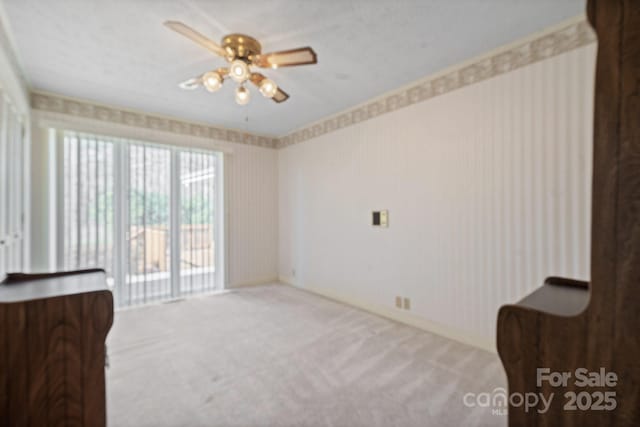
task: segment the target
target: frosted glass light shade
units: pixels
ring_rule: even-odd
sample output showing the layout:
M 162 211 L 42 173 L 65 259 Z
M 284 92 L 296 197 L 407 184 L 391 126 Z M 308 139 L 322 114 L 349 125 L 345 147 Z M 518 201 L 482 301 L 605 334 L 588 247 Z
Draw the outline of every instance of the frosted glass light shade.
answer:
M 274 83 L 271 79 L 265 78 L 260 84 L 259 89 L 261 93 L 264 97 L 271 98 L 273 98 L 277 92 L 278 87 L 277 86 L 275 82 Z
M 214 92 L 220 89 L 222 85 L 222 78 L 218 72 L 211 71 L 204 74 L 202 78 L 203 84 L 209 92 Z
M 229 74 L 232 79 L 238 83 L 242 83 L 249 78 L 250 72 L 248 65 L 244 61 L 240 60 L 236 60 L 231 63 L 231 65 L 229 70 Z
M 249 102 L 250 98 L 250 92 L 245 87 L 241 86 L 239 86 L 236 90 L 235 98 L 236 102 L 240 105 L 245 105 Z

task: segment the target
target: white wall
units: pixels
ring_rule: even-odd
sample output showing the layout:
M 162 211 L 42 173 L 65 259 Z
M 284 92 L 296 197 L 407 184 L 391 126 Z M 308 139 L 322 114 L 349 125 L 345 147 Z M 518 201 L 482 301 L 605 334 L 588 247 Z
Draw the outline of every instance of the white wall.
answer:
M 164 131 L 117 124 L 54 112 L 33 110 L 33 135 L 32 178 L 33 218 L 31 222 L 32 242 L 32 262 L 29 268 L 33 271 L 45 271 L 53 269 L 48 241 L 49 227 L 50 197 L 48 187 L 48 156 L 47 127 L 53 127 L 171 145 L 180 145 L 221 151 L 225 153 L 225 189 L 227 193 L 227 242 L 228 250 L 227 269 L 228 285 L 235 286 L 273 281 L 277 278 L 277 232 L 278 228 L 277 201 L 277 153 L 274 149 L 178 134 Z
M 593 92 L 595 47 L 594 43 L 431 99 L 283 149 L 279 150 L 279 274 L 284 281 L 387 314 L 428 326 L 448 335 L 492 349 L 494 344 L 496 314 L 500 305 L 518 300 L 537 287 L 549 274 L 588 279 Z M 376 229 L 370 226 L 370 211 L 389 209 L 389 229 Z M 393 308 L 395 295 L 410 297 L 412 304 L 410 315 Z

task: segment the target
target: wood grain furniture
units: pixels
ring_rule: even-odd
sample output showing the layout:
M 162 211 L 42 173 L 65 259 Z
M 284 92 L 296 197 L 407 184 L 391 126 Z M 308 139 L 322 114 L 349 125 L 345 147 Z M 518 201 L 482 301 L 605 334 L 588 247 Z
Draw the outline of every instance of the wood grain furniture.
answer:
M 113 321 L 113 298 L 107 287 L 104 270 L 87 270 L 75 272 L 36 275 L 10 274 L 0 287 L 0 426 L 83 426 L 100 427 L 106 425 L 105 397 L 105 340 Z
M 598 35 L 595 95 L 591 265 L 591 279 L 588 289 L 582 284 L 553 280 L 519 303 L 502 307 L 498 315 L 497 345 L 508 379 L 509 393 L 556 393 L 548 412 L 544 413 L 509 404 L 509 426 L 640 426 L 640 0 L 589 0 L 587 8 L 589 20 Z M 618 379 L 616 386 L 583 388 L 568 380 L 567 386 L 552 387 L 547 381 L 537 384 L 537 368 L 547 368 L 556 372 L 572 372 L 581 367 L 595 373 L 602 368 L 617 375 Z M 616 409 L 611 410 L 566 410 L 564 393 L 584 391 L 615 392 Z

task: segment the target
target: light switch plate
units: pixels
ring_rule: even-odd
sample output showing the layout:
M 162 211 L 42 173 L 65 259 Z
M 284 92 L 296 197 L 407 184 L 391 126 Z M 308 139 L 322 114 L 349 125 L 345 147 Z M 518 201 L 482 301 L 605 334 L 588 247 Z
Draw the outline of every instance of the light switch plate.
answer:
M 382 210 L 384 211 L 380 211 L 380 226 L 383 227 L 388 227 L 388 211 L 386 210 Z
M 395 304 L 397 308 L 402 308 L 402 297 L 398 296 L 396 296 L 395 300 Z
M 406 310 L 410 310 L 411 308 L 411 303 L 409 298 L 404 298 L 403 304 L 403 308 Z
M 372 225 L 376 227 L 384 227 L 384 228 L 388 227 L 388 210 L 381 210 L 379 211 L 373 211 L 372 214 Z

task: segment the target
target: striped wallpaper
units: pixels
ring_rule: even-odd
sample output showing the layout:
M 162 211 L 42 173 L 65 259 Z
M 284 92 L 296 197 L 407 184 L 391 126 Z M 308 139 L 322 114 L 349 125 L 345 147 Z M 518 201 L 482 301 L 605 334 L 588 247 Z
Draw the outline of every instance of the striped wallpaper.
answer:
M 543 283 L 545 276 L 556 275 L 589 279 L 590 208 L 593 89 L 596 45 L 591 44 L 407 107 L 279 150 L 279 274 L 289 282 L 366 306 L 394 309 L 395 296 L 411 297 L 411 314 L 493 347 L 498 306 L 518 300 Z M 371 210 L 389 209 L 389 229 L 374 229 L 369 224 Z
M 229 282 L 232 286 L 261 283 L 273 281 L 277 278 L 277 235 L 278 231 L 277 186 L 277 150 L 236 144 L 232 155 L 225 156 L 227 202 L 229 208 L 227 214 L 228 242 L 228 274 Z

